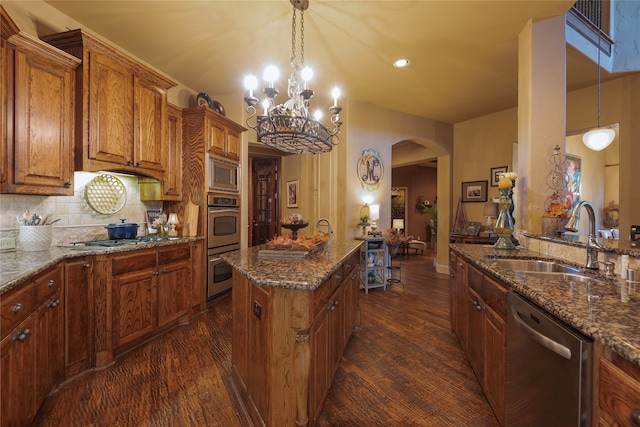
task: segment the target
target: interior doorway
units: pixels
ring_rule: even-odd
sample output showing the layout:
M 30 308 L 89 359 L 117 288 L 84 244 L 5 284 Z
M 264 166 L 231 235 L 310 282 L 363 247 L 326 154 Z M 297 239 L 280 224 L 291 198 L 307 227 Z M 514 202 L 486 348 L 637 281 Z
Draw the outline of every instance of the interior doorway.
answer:
M 249 157 L 251 183 L 249 183 L 250 202 L 249 211 L 250 235 L 248 241 L 249 246 L 255 246 L 267 243 L 270 240 L 279 232 L 279 217 L 280 213 L 279 206 L 279 193 L 278 195 L 279 183 L 278 172 L 280 169 L 280 158 Z

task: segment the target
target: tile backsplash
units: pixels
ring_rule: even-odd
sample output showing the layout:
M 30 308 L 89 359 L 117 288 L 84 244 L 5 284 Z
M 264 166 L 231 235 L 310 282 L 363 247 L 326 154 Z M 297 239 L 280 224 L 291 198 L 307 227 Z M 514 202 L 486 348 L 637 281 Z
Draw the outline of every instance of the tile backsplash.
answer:
M 23 213 L 27 210 L 44 215 L 52 212 L 52 219 L 60 219 L 53 227 L 54 232 L 53 245 L 85 240 L 89 240 L 107 237 L 106 225 L 117 222 L 124 218 L 128 222 L 136 222 L 139 226 L 138 235 L 144 235 L 146 228 L 146 209 L 162 209 L 162 201 L 140 201 L 138 178 L 130 175 L 110 173 L 119 179 L 124 184 L 126 191 L 126 201 L 122 209 L 115 213 L 106 215 L 97 212 L 88 204 L 85 195 L 85 189 L 90 180 L 103 173 L 75 172 L 74 177 L 74 196 L 47 196 L 0 194 L 0 237 L 18 237 L 19 228 L 16 216 Z

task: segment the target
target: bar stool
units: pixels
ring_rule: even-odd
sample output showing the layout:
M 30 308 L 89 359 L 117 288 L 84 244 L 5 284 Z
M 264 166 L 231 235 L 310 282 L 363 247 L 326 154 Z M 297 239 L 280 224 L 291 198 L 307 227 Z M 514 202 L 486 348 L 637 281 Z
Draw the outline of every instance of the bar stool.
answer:
M 393 265 L 393 258 L 397 256 L 398 250 L 402 245 L 403 243 L 387 245 L 387 251 L 389 258 L 387 265 L 387 285 L 390 286 L 393 284 L 401 284 L 404 289 L 404 285 L 401 280 L 401 264 L 402 256 L 398 257 L 399 261 L 399 265 Z M 398 271 L 398 278 L 394 278 L 394 271 Z

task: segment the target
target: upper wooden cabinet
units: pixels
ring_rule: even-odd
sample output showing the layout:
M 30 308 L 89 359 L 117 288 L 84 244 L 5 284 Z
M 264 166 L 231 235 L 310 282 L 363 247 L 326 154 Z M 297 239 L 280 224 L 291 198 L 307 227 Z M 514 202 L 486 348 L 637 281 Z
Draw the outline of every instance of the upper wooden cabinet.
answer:
M 12 34 L 4 30 L 10 28 L 10 18 L 2 10 L 2 104 L 2 147 L 0 151 L 0 192 L 48 195 L 73 195 L 73 167 L 75 70 L 81 61 L 23 32 Z
M 240 136 L 246 129 L 222 115 L 206 107 L 191 107 L 183 110 L 183 116 L 186 121 L 185 125 L 185 137 L 194 138 L 204 144 L 206 150 L 211 154 L 226 157 L 233 160 L 239 160 L 240 154 Z
M 168 104 L 167 136 L 168 142 L 168 150 L 167 171 L 166 178 L 163 184 L 163 193 L 162 200 L 182 201 L 182 165 L 183 161 L 182 156 L 182 109 L 172 104 Z
M 74 30 L 42 37 L 43 40 L 81 59 L 82 63 L 76 74 L 78 81 L 77 88 L 75 169 L 87 171 L 118 170 L 147 176 L 163 181 L 168 167 L 167 110 L 167 90 L 176 84 L 172 81 L 82 30 Z

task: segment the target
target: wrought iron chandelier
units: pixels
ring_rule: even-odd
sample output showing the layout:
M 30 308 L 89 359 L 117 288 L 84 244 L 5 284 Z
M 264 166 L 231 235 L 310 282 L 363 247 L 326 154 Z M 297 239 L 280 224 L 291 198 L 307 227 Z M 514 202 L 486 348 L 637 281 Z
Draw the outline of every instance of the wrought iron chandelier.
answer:
M 265 69 L 264 78 L 269 84 L 263 91 L 265 96 L 261 103 L 263 108 L 263 114 L 257 114 L 256 106 L 260 100 L 252 94 L 257 85 L 256 76 L 247 76 L 244 80 L 245 87 L 249 90 L 249 95 L 244 98 L 247 105 L 246 111 L 249 115 L 246 122 L 249 127 L 257 132 L 257 141 L 284 152 L 299 154 L 314 154 L 328 152 L 339 143 L 338 133 L 342 124 L 339 114 L 343 108 L 336 104 L 341 92 L 337 87 L 332 90 L 333 104 L 330 108 L 332 131 L 320 122 L 321 113 L 317 112 L 314 118 L 309 116 L 309 102 L 315 92 L 309 88 L 309 82 L 313 76 L 312 68 L 304 66 L 304 11 L 309 7 L 309 0 L 289 0 L 293 7 L 292 30 L 292 54 L 291 61 L 292 71 L 288 81 L 288 100 L 282 104 L 275 104 L 275 98 L 279 92 L 274 86 L 279 74 L 276 67 L 270 66 Z M 300 39 L 301 61 L 298 65 L 296 54 L 296 18 L 300 12 Z

